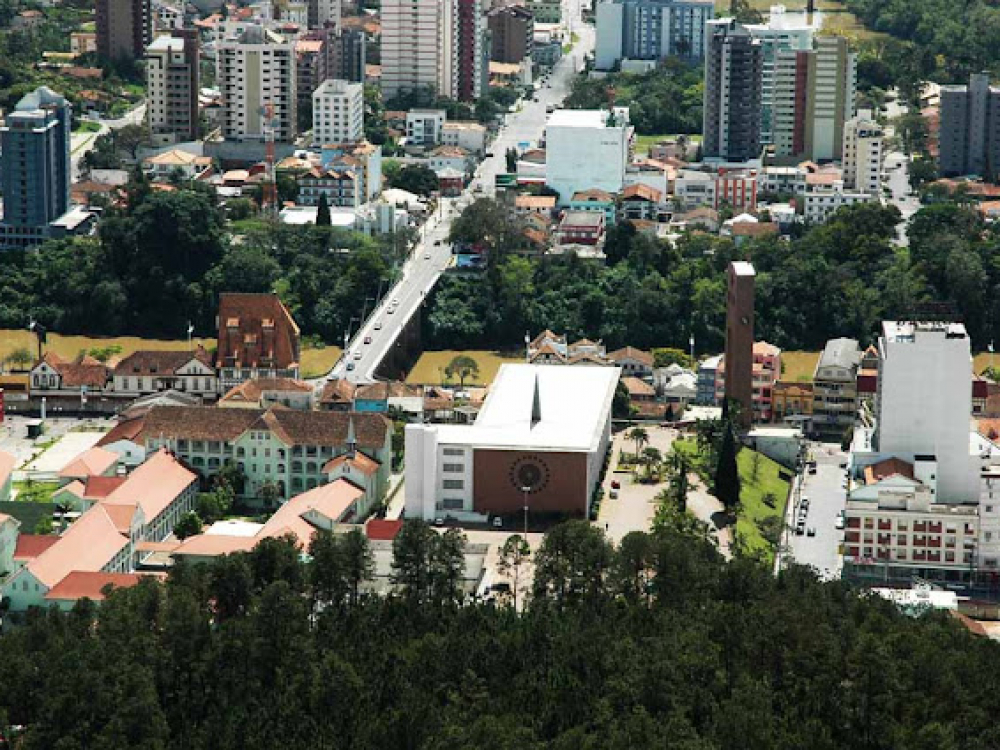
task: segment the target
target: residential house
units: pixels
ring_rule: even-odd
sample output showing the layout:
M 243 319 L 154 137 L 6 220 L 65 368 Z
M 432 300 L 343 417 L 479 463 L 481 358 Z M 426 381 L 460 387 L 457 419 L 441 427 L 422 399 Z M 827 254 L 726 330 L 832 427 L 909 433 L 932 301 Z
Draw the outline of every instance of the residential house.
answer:
M 142 350 L 134 352 L 123 358 L 113 369 L 114 395 L 137 397 L 169 390 L 174 390 L 205 398 L 215 398 L 218 393 L 217 377 L 208 353 L 199 345 L 195 351 Z
M 444 168 L 436 171 L 436 175 L 438 179 L 438 191 L 442 197 L 459 197 L 464 190 L 466 174 L 460 170 L 451 168 Z
M 299 377 L 299 329 L 288 310 L 275 294 L 223 293 L 220 297 L 217 321 L 218 333 L 218 346 L 216 356 L 216 366 L 219 371 L 220 386 L 227 390 L 244 381 L 260 377 Z
M 617 208 L 614 194 L 603 190 L 593 188 L 575 192 L 566 206 L 567 211 L 595 212 L 604 214 L 606 226 L 614 225 L 615 221 Z
M 592 246 L 597 245 L 603 238 L 605 231 L 605 214 L 601 212 L 569 210 L 564 213 L 557 232 L 557 237 L 560 244 L 578 244 Z
M 116 476 L 119 463 L 118 454 L 107 449 L 95 446 L 78 455 L 66 464 L 58 473 L 58 478 L 61 482 L 66 483 L 76 480 L 85 481 L 88 477 L 95 476 L 111 477 Z
M 346 379 L 337 378 L 326 381 L 319 400 L 318 408 L 322 411 L 348 412 L 353 410 L 354 396 L 356 388 L 355 384 Z
M 53 535 L 41 535 L 20 533 L 17 537 L 13 558 L 13 567 L 10 571 L 11 574 L 17 572 L 39 556 L 58 541 L 60 537 Z
M 172 149 L 156 155 L 148 157 L 143 160 L 143 169 L 153 182 L 166 182 L 176 175 L 184 180 L 200 180 L 210 175 L 212 170 L 212 158 L 208 156 L 201 156 L 177 149 Z
M 663 192 L 643 184 L 633 184 L 624 188 L 621 195 L 621 213 L 623 218 L 630 220 L 645 220 L 654 221 L 658 218 L 663 200 Z
M 472 155 L 468 150 L 459 146 L 450 146 L 442 145 L 433 149 L 428 156 L 428 166 L 432 171 L 436 171 L 447 168 L 458 170 L 464 173 L 470 171 L 469 167 L 472 162 Z
M 716 382 L 723 355 L 715 355 L 700 362 L 697 369 L 697 386 L 696 404 L 713 406 L 717 403 L 716 399 L 717 389 Z
M 675 215 L 671 222 L 671 227 L 681 230 L 701 230 L 713 233 L 719 231 L 719 212 L 707 206 L 702 206 L 689 211 Z
M 555 208 L 556 202 L 556 197 L 552 195 L 542 195 L 520 194 L 515 197 L 514 206 L 514 211 L 515 215 L 521 217 L 531 214 L 542 216 L 546 218 L 550 218 Z
M 80 396 L 104 392 L 110 380 L 110 371 L 105 365 L 89 355 L 82 355 L 72 360 L 65 360 L 53 351 L 48 351 L 30 372 L 29 393 L 30 397 L 49 396 Z
M 379 492 L 384 494 L 388 483 L 391 454 L 391 423 L 382 414 L 370 413 L 312 411 L 306 412 L 276 406 L 269 409 L 223 409 L 208 407 L 156 407 L 148 413 L 143 434 L 147 451 L 167 446 L 188 465 L 205 477 L 214 476 L 226 463 L 236 463 L 245 476 L 244 497 L 260 499 L 264 486 L 273 485 L 279 498 L 286 498 L 324 482 L 322 467 L 329 459 L 351 451 L 362 451 L 383 465 L 378 477 Z
M 406 136 L 408 145 L 416 145 L 429 147 L 441 144 L 443 127 L 446 120 L 446 114 L 445 110 L 419 109 L 412 109 L 406 113 Z
M 682 170 L 677 173 L 675 181 L 675 200 L 683 210 L 690 210 L 701 206 L 716 207 L 717 201 L 717 188 L 715 176 L 710 173 L 692 170 Z
M 486 127 L 475 122 L 454 121 L 456 122 L 444 122 L 440 129 L 440 141 L 442 145 L 460 147 L 471 153 L 478 154 L 484 153 L 486 148 Z
M 647 378 L 652 376 L 654 359 L 650 353 L 634 347 L 627 346 L 606 355 L 610 363 L 621 368 L 623 377 L 630 376 L 641 378 Z
M 764 341 L 755 341 L 753 345 L 752 382 L 751 402 L 753 411 L 753 420 L 757 422 L 767 422 L 772 420 L 773 388 L 780 376 L 781 368 L 780 355 L 782 350 Z M 720 362 L 716 377 L 716 403 L 722 403 L 725 391 L 725 357 Z
M 861 351 L 855 339 L 839 338 L 828 341 L 817 363 L 813 379 L 814 385 L 812 427 L 814 432 L 833 438 L 839 438 L 847 428 L 853 426 L 858 408 L 857 393 L 857 372 L 861 358 Z
M 811 381 L 805 382 L 779 381 L 774 384 L 772 391 L 772 422 L 808 422 L 813 412 L 814 396 L 814 387 Z
M 661 394 L 663 401 L 671 407 L 671 414 L 677 419 L 686 409 L 688 405 L 696 400 L 698 393 L 698 375 L 690 370 L 683 368 L 676 364 L 672 364 L 667 367 L 655 369 L 653 375 L 654 384 L 657 390 Z
M 344 172 L 352 172 L 357 180 L 356 190 L 358 203 L 363 204 L 377 198 L 382 192 L 382 148 L 363 140 L 355 143 L 337 144 L 325 144 L 321 147 L 320 162 L 323 169 Z
M 235 386 L 219 399 L 218 406 L 224 408 L 251 408 L 266 409 L 274 405 L 280 405 L 293 409 L 308 411 L 312 409 L 314 389 L 311 385 L 300 380 L 289 378 L 257 378 Z
M 398 411 L 411 416 L 420 417 L 423 412 L 423 396 L 422 389 L 416 386 L 410 386 L 400 381 L 382 381 L 371 384 L 358 386 L 354 396 L 354 409 L 358 412 L 367 412 L 388 413 L 392 411 Z

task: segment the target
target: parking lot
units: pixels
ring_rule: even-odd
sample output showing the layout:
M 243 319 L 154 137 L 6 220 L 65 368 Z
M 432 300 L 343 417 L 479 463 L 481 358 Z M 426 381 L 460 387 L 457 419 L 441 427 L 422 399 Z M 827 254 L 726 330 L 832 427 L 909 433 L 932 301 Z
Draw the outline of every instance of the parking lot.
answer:
M 790 528 L 787 534 L 787 546 L 790 559 L 798 563 L 814 567 L 824 579 L 839 578 L 842 564 L 840 548 L 843 537 L 843 530 L 836 528 L 838 519 L 846 504 L 846 492 L 842 482 L 846 471 L 839 465 L 848 459 L 838 445 L 814 443 L 811 447 L 813 456 L 816 461 L 816 474 L 807 472 L 804 476 L 801 493 L 793 493 L 786 518 Z M 795 530 L 802 505 L 798 498 L 807 498 L 807 510 L 804 517 L 806 533 L 799 535 Z M 815 530 L 815 536 L 808 535 L 810 530 Z

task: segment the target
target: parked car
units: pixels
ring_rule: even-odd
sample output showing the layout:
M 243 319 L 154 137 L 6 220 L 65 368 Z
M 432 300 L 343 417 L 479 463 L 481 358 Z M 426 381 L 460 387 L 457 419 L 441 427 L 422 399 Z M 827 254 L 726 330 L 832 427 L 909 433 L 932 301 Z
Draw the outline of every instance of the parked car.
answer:
M 500 516 L 495 516 L 492 523 L 493 527 L 499 529 L 503 529 L 503 518 Z
M 835 529 L 841 530 L 845 528 L 845 520 L 843 516 L 838 516 L 835 521 Z
M 353 356 L 354 360 L 360 360 L 362 357 L 362 353 L 361 351 L 357 351 Z
M 356 368 L 355 367 L 353 362 L 349 362 L 348 364 L 347 362 L 346 370 L 348 371 L 352 371 Z
M 371 336 L 366 336 L 364 339 L 364 344 L 366 345 L 371 344 L 372 339 Z
M 809 527 L 807 531 L 807 535 L 810 537 L 815 537 L 816 533 L 816 531 L 815 527 Z
M 381 319 L 374 324 L 374 330 L 381 330 L 382 326 L 382 324 Z
M 610 499 L 617 499 L 618 497 L 618 491 L 616 490 L 611 490 L 609 494 Z
M 611 488 L 616 490 L 621 488 L 620 487 L 620 482 L 617 480 L 612 480 L 611 484 Z
M 799 536 L 803 535 L 805 531 L 805 529 L 804 525 L 798 525 L 795 530 L 795 534 Z

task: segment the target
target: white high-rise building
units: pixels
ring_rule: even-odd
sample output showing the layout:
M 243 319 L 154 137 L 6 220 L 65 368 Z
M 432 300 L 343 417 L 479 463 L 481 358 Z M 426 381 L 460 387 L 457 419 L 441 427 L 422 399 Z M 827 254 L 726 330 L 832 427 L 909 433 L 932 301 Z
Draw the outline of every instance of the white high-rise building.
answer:
M 937 496 L 940 502 L 959 503 L 976 503 L 979 498 L 979 474 L 977 457 L 970 453 L 970 432 L 972 361 L 969 335 L 961 323 L 930 321 L 885 321 L 878 343 L 879 355 L 877 393 L 875 405 L 876 425 L 873 448 L 880 454 L 912 461 L 922 456 L 936 461 Z
M 632 130 L 628 117 L 628 108 L 616 108 L 612 110 L 558 110 L 551 114 L 546 125 L 546 184 L 559 193 L 559 203 L 563 205 L 569 202 L 575 192 L 591 189 L 603 190 L 613 194 L 622 191 L 628 161 Z
M 384 99 L 388 100 L 403 92 L 427 88 L 436 92 L 445 90 L 443 84 L 448 71 L 443 70 L 441 49 L 450 48 L 450 32 L 445 15 L 447 3 L 437 0 L 383 0 L 381 6 L 381 85 Z
M 364 104 L 362 84 L 336 79 L 327 79 L 312 94 L 313 143 L 317 145 L 346 143 L 355 143 L 361 140 L 364 134 L 363 120 Z
M 199 83 L 199 40 L 197 31 L 174 30 L 171 34 L 157 37 L 146 50 L 146 73 L 148 89 L 147 106 L 147 120 L 154 141 L 158 144 L 170 144 L 179 141 L 196 140 L 199 134 L 198 105 Z
M 883 155 L 883 132 L 881 126 L 871 118 L 870 112 L 863 112 L 848 121 L 844 124 L 843 147 L 843 177 L 846 188 L 859 190 L 878 196 L 881 188 L 881 174 Z
M 295 40 L 287 40 L 270 30 L 257 26 L 249 26 L 222 39 L 217 46 L 217 82 L 222 94 L 222 131 L 225 139 L 239 141 L 264 141 L 269 107 L 276 142 L 292 142 L 297 131 L 295 52 Z

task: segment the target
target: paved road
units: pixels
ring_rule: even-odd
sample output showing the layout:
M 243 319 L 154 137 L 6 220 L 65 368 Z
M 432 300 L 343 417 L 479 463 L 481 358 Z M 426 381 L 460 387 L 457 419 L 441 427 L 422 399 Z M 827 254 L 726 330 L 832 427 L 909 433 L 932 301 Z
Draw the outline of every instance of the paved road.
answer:
M 121 118 L 112 120 L 97 120 L 101 130 L 91 133 L 81 133 L 71 136 L 71 151 L 72 181 L 77 181 L 81 178 L 80 163 L 84 155 L 94 148 L 97 137 L 106 133 L 110 130 L 119 129 L 128 125 L 139 124 L 144 121 L 147 105 L 143 102 Z
M 921 207 L 918 197 L 909 195 L 910 188 L 908 170 L 910 159 L 905 154 L 897 152 L 889 152 L 886 156 L 884 162 L 884 169 L 885 183 L 890 189 L 890 195 L 884 198 L 885 202 L 895 204 L 902 214 L 902 221 L 897 227 L 897 235 L 896 244 L 904 246 L 908 244 L 907 227 L 910 219 Z
M 813 443 L 812 454 L 817 462 L 817 474 L 805 474 L 801 495 L 808 498 L 809 504 L 805 526 L 816 530 L 815 536 L 801 535 L 790 532 L 787 537 L 788 553 L 785 557 L 786 563 L 789 558 L 800 564 L 813 566 L 824 579 L 839 579 L 842 563 L 839 548 L 844 532 L 836 528 L 836 518 L 846 506 L 846 491 L 842 483 L 846 472 L 839 466 L 847 458 L 838 445 Z M 796 499 L 794 493 L 788 515 L 790 525 L 794 527 L 800 508 L 793 505 Z
M 537 101 L 524 100 L 520 111 L 507 115 L 507 121 L 491 148 L 491 155 L 481 163 L 470 186 L 460 197 L 442 199 L 437 210 L 422 227 L 419 242 L 403 269 L 402 278 L 383 298 L 351 338 L 341 359 L 328 374 L 317 381 L 316 388 L 321 389 L 327 380 L 344 377 L 355 383 L 373 383 L 378 367 L 398 341 L 401 331 L 425 299 L 452 258 L 447 240 L 452 222 L 477 195 L 493 196 L 495 175 L 505 172 L 505 151 L 521 142 L 537 142 L 545 127 L 547 104 L 558 105 L 569 92 L 574 73 L 581 67 L 584 55 L 594 48 L 594 32 L 592 27 L 578 22 L 573 25 L 580 38 L 571 53 L 563 58 L 550 75 L 549 87 L 542 87 L 536 94 Z M 579 20 L 579 0 L 570 0 Z

